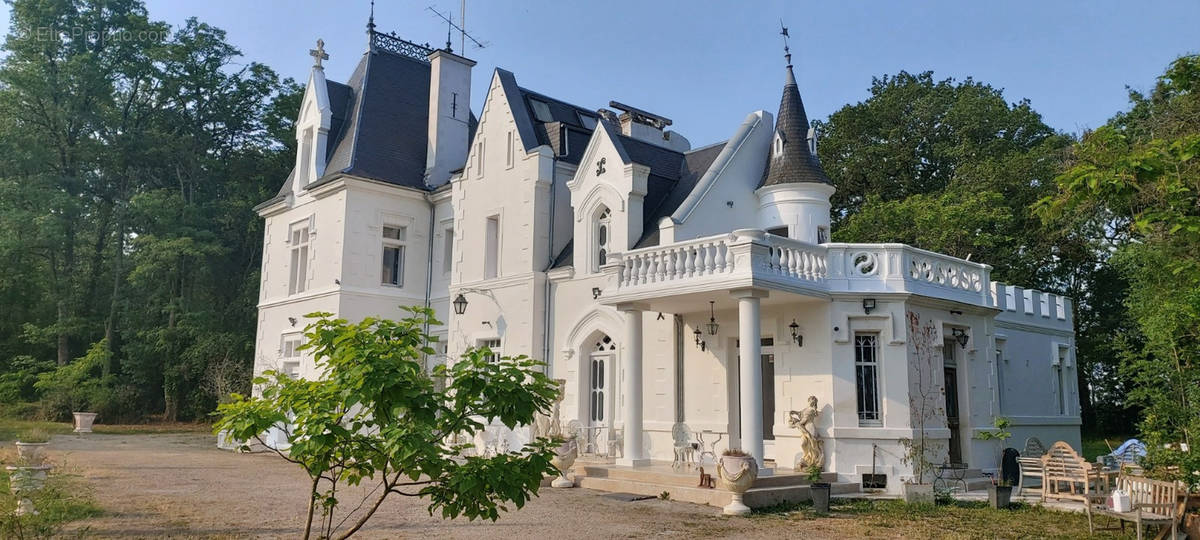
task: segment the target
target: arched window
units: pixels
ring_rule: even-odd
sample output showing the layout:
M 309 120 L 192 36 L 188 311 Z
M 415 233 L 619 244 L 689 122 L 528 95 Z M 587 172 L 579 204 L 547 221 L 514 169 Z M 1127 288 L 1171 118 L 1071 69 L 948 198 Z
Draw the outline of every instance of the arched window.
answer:
M 609 251 L 609 244 L 611 236 L 611 213 L 609 209 L 605 207 L 602 210 L 596 220 L 594 228 L 594 258 L 593 271 L 598 272 L 606 262 Z
M 777 157 L 781 155 L 783 151 L 784 143 L 781 134 L 776 133 L 773 144 L 773 148 L 774 156 Z

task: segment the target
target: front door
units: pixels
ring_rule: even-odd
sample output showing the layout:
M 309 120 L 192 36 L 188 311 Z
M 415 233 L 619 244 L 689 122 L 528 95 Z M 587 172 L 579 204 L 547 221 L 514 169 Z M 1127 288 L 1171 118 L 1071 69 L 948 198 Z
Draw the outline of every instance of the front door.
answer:
M 947 426 L 950 432 L 949 449 L 949 462 L 954 463 L 962 463 L 962 457 L 959 410 L 957 370 L 957 365 L 955 354 L 956 341 L 951 339 L 944 342 L 943 347 L 945 398 L 945 408 L 947 420 Z
M 611 408 L 609 387 L 611 383 L 609 375 L 609 370 L 612 364 L 613 355 L 609 353 L 593 353 L 589 359 L 589 391 L 588 398 L 589 408 L 588 425 L 586 447 L 593 452 L 602 453 L 606 451 L 605 444 L 608 434 L 603 432 L 605 427 L 610 424 L 609 412 Z

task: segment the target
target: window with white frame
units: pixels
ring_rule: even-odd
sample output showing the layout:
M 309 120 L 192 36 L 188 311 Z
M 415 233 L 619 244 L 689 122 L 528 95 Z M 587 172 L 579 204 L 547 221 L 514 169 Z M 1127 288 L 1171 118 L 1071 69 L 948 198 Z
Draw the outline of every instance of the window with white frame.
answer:
M 498 277 L 499 273 L 500 231 L 500 217 L 497 215 L 487 217 L 485 227 L 485 244 L 484 279 L 490 279 Z
M 401 226 L 383 225 L 382 230 L 382 259 L 381 282 L 384 285 L 403 287 L 406 234 L 406 227 Z
M 880 411 L 879 384 L 878 377 L 879 373 L 877 335 L 873 333 L 855 333 L 854 339 L 855 349 L 855 371 L 857 398 L 857 410 L 860 426 L 866 427 L 882 425 Z
M 306 187 L 309 180 L 311 164 L 313 160 L 312 154 L 313 140 L 313 130 L 310 127 L 303 132 L 302 140 L 300 142 L 299 163 L 297 169 L 296 179 L 300 188 Z
M 307 279 L 307 269 L 309 258 L 309 249 L 310 233 L 309 220 L 290 225 L 289 234 L 290 266 L 289 285 L 289 296 L 306 291 Z
M 1057 356 L 1054 368 L 1055 381 L 1058 398 L 1058 415 L 1065 415 L 1068 413 L 1066 380 L 1064 376 L 1064 371 L 1069 351 L 1067 348 L 1057 348 Z
M 303 337 L 300 333 L 284 334 L 281 339 L 280 355 L 282 359 L 280 372 L 281 372 L 292 378 L 299 378 L 299 373 L 301 352 L 299 349 L 303 343 Z
M 829 232 L 828 227 L 822 226 L 818 226 L 817 231 L 817 244 L 823 244 L 829 242 Z
M 477 348 L 483 349 L 484 347 L 490 351 L 483 357 L 489 362 L 496 362 L 502 355 L 502 342 L 500 338 L 491 338 L 478 341 Z
M 1005 388 L 1004 383 L 1005 357 L 1004 353 L 1005 345 L 1005 340 L 996 339 L 995 362 L 997 393 L 997 405 L 999 410 L 1003 413 L 1004 395 Z
M 483 175 L 484 151 L 484 142 L 482 138 L 479 138 L 475 145 L 474 166 L 476 176 L 479 177 Z
M 513 167 L 515 160 L 515 156 L 514 133 L 510 130 L 507 134 L 506 166 L 509 168 Z
M 443 249 L 443 274 L 448 274 L 452 271 L 453 255 L 454 228 L 450 227 L 444 228 Z
M 605 265 L 608 256 L 611 233 L 611 211 L 605 206 L 596 220 L 594 228 L 594 236 L 595 254 L 594 258 L 593 271 L 598 272 L 601 266 Z

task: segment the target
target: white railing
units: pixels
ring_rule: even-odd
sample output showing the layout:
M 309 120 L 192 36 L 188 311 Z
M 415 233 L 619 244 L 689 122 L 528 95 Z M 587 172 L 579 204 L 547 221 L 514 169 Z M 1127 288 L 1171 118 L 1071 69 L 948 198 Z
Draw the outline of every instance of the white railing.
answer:
M 734 269 L 734 260 L 730 252 L 731 235 L 719 235 L 663 246 L 639 249 L 616 255 L 618 267 L 617 279 L 618 287 L 629 287 L 655 283 L 731 273 Z
M 787 288 L 789 281 L 799 289 L 870 293 L 910 293 L 992 307 L 996 305 L 991 284 L 989 266 L 899 244 L 849 244 L 835 243 L 816 245 L 768 234 L 760 230 L 743 229 L 724 234 L 614 254 L 607 269 L 615 275 L 615 289 L 605 296 L 620 299 L 624 292 L 638 298 L 670 293 L 671 285 L 681 285 L 693 290 L 700 280 L 724 281 L 765 278 L 768 282 Z M 713 288 L 720 288 L 722 283 L 713 283 Z
M 787 277 L 808 281 L 823 281 L 827 274 L 827 259 L 826 248 L 783 237 L 767 234 L 762 240 L 769 248 L 764 266 L 768 272 Z

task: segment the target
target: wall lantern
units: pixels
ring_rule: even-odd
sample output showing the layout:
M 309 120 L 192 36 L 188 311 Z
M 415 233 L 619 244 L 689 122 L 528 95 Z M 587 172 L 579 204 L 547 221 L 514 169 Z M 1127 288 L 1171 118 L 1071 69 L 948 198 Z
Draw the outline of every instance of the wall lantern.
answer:
M 593 300 L 598 299 L 601 295 L 601 289 L 598 287 L 593 287 L 592 290 Z
M 719 325 L 715 319 L 715 301 L 710 301 L 710 322 L 706 324 L 707 330 L 709 335 L 716 335 L 719 329 Z
M 706 348 L 706 344 L 701 338 L 702 332 L 698 326 L 693 332 L 695 339 L 695 345 L 703 352 Z
M 464 315 L 468 303 L 464 295 L 459 293 L 452 303 L 454 312 L 457 315 Z
M 791 336 L 793 340 L 799 348 L 803 346 L 803 336 L 798 333 L 799 326 L 794 318 L 793 321 L 788 326 L 791 331 Z
M 963 312 L 958 310 L 949 310 L 949 313 L 954 316 L 960 316 L 964 313 Z
M 959 328 L 952 328 L 952 335 L 957 341 L 964 350 L 967 345 L 969 340 L 968 333 Z
M 862 303 L 863 309 L 865 314 L 868 314 L 876 308 L 876 300 L 873 298 L 863 298 Z

